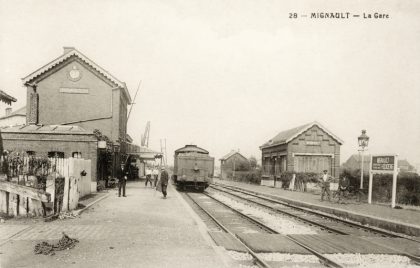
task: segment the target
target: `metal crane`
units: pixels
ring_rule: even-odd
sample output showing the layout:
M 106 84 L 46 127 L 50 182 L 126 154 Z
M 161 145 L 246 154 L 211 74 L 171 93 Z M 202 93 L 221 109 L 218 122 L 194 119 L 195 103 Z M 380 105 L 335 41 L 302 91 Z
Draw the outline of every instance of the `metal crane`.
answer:
M 150 125 L 150 121 L 148 121 L 146 125 L 145 131 L 143 135 L 141 135 L 141 146 L 148 147 L 149 141 Z

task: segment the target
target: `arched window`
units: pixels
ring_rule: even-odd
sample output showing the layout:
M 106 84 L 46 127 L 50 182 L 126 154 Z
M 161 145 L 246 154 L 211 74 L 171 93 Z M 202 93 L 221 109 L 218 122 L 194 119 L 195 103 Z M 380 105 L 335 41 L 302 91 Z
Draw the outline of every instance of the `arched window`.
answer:
M 80 152 L 73 152 L 72 155 L 73 158 L 82 158 L 82 153 Z

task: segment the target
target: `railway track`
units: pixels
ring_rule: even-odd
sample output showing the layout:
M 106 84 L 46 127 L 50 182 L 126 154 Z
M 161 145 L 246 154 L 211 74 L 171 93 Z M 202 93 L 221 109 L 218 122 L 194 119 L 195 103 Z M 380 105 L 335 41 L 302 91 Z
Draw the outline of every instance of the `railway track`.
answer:
M 249 254 L 253 256 L 257 265 L 261 267 L 272 267 L 262 259 L 243 241 L 238 237 L 237 233 L 244 232 L 243 226 L 245 226 L 246 232 L 251 231 L 272 234 L 278 234 L 278 232 L 265 224 L 241 212 L 206 193 L 199 195 L 192 195 L 188 193 L 185 193 L 186 196 L 221 228 L 224 232 L 228 233 L 233 237 L 246 248 Z M 321 263 L 328 267 L 343 267 L 343 266 L 320 253 L 314 248 L 289 236 L 285 236 L 291 241 L 299 245 L 318 258 Z M 212 206 L 208 205 L 208 201 L 203 201 L 198 197 L 204 195 L 212 200 Z M 226 213 L 226 210 L 233 212 L 233 214 Z M 219 208 L 223 206 L 223 210 Z M 238 229 L 238 225 L 242 227 Z
M 228 194 L 232 196 L 257 205 L 278 213 L 285 215 L 307 224 L 317 226 L 322 229 L 328 230 L 331 233 L 346 235 L 375 236 L 390 237 L 400 237 L 392 233 L 387 232 L 383 230 L 379 230 L 359 224 L 334 217 L 325 214 L 291 205 L 284 202 L 261 196 L 239 189 L 218 185 L 216 186 L 211 186 L 212 189 Z
M 244 246 L 247 252 L 248 253 L 252 256 L 256 265 L 263 268 L 271 268 L 271 266 L 266 262 L 263 259 L 259 258 L 257 254 L 245 244 L 223 223 L 218 219 L 217 219 L 215 215 L 206 208 L 205 207 L 198 199 L 194 197 L 189 193 L 185 193 L 186 196 L 203 212 L 224 232 L 229 234 L 234 238 L 235 238 L 237 242 Z
M 246 190 L 233 186 L 227 186 L 219 184 L 209 186 L 214 190 L 223 192 L 234 197 L 257 205 L 278 213 L 283 214 L 310 225 L 314 225 L 333 233 L 343 235 L 368 236 L 374 236 L 396 238 L 405 239 L 412 242 L 420 243 L 419 239 L 412 238 L 408 236 L 398 234 L 385 230 L 364 225 L 336 217 L 325 213 L 319 212 L 309 209 L 299 207 L 277 200 Z M 416 263 L 420 265 L 420 257 L 401 251 L 401 255 L 406 256 Z

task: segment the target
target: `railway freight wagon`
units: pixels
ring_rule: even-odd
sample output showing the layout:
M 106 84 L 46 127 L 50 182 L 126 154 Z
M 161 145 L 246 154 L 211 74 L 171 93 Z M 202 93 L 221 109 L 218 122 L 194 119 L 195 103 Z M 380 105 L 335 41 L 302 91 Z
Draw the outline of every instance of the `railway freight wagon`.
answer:
M 175 151 L 174 162 L 174 171 L 173 180 L 176 185 L 178 189 L 186 190 L 187 188 L 202 191 L 209 186 L 210 183 L 212 183 L 214 171 L 214 158 L 209 156 L 209 152 L 195 145 L 186 145 L 186 146 Z

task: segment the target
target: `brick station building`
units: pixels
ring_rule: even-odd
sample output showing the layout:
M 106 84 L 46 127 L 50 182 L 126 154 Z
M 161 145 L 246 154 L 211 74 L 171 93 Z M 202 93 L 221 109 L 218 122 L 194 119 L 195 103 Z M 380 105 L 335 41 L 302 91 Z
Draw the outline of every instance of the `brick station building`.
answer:
M 261 146 L 262 154 L 262 160 L 263 176 L 267 179 L 275 179 L 283 172 L 312 172 L 321 173 L 324 169 L 328 170 L 331 175 L 335 177 L 339 177 L 340 159 L 340 147 L 343 143 L 341 139 L 328 130 L 318 122 L 313 122 L 292 129 L 286 130 L 281 132 Z
M 63 158 L 74 157 L 92 160 L 92 189 L 96 189 L 96 171 L 100 173 L 98 163 L 102 162 L 104 150 L 98 150 L 98 139 L 93 130 L 99 130 L 102 137 L 106 137 L 107 142 L 106 148 L 112 148 L 112 169 L 113 173 L 130 152 L 130 148 L 136 148 L 127 134 L 127 107 L 132 101 L 125 83 L 119 80 L 79 51 L 72 47 L 64 47 L 63 53 L 56 58 L 44 65 L 22 79 L 27 91 L 26 118 L 26 125 L 19 127 L 6 127 L 2 129 L 2 139 L 6 150 L 24 151 L 36 154 L 53 154 Z
M 132 102 L 126 85 L 73 47 L 64 47 L 63 54 L 22 79 L 24 85 L 27 89 L 27 124 L 58 125 L 76 125 L 88 130 L 98 129 L 113 142 L 126 141 L 127 127 L 127 106 Z

